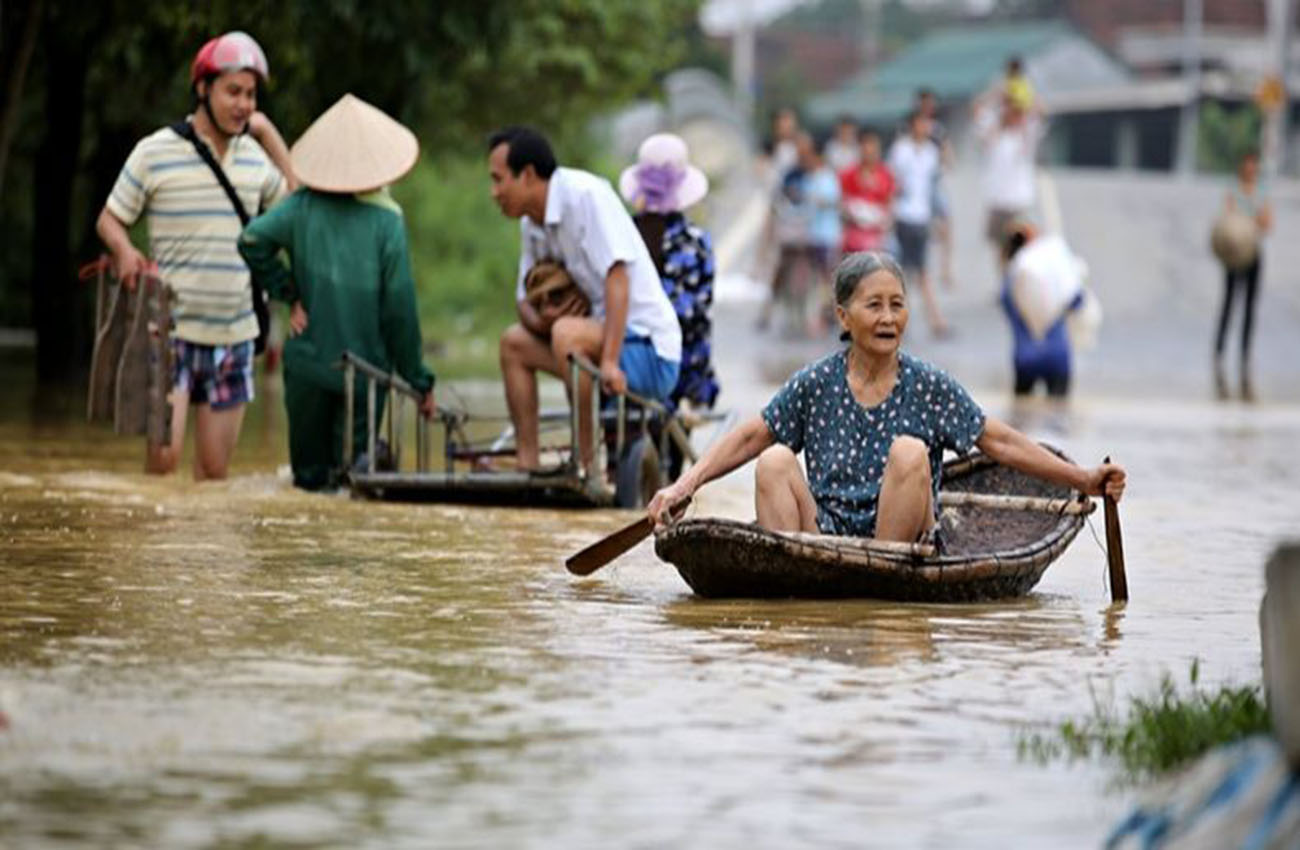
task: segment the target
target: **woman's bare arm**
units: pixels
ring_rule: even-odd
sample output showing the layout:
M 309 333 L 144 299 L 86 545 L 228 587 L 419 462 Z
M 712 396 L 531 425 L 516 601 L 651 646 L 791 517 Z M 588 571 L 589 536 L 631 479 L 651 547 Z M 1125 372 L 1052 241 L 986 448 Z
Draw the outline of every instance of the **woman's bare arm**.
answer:
M 1107 494 L 1118 500 L 1122 497 L 1126 479 L 1125 470 L 1117 464 L 1105 463 L 1091 469 L 1086 469 L 1059 457 L 1000 420 L 988 416 L 983 432 L 977 441 L 978 447 L 993 460 L 1033 476 L 1067 486 L 1093 496 Z
M 739 425 L 720 439 L 674 483 L 656 493 L 647 507 L 647 515 L 660 525 L 667 519 L 668 510 L 690 497 L 703 485 L 727 474 L 756 457 L 773 444 L 776 440 L 761 416 L 755 416 Z

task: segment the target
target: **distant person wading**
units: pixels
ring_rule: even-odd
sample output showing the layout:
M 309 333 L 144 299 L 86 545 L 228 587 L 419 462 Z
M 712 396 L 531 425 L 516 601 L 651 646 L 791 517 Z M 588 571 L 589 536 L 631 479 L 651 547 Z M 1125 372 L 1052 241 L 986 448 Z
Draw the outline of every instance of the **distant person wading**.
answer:
M 946 337 L 950 332 L 949 325 L 941 314 L 928 271 L 928 242 L 933 217 L 934 187 L 939 177 L 941 165 L 940 150 L 931 137 L 930 118 L 920 110 L 912 112 L 907 121 L 908 132 L 895 140 L 890 149 L 887 164 L 896 181 L 897 197 L 894 206 L 894 227 L 899 249 L 899 261 L 903 269 L 911 273 L 919 286 L 931 330 L 936 337 Z
M 1252 149 L 1241 158 L 1235 182 L 1225 197 L 1222 216 L 1216 224 L 1215 247 L 1224 268 L 1225 279 L 1224 292 L 1215 341 L 1214 371 L 1217 391 L 1222 398 L 1228 397 L 1228 386 L 1224 369 L 1224 356 L 1229 322 L 1235 301 L 1241 301 L 1243 311 L 1240 342 L 1240 386 L 1243 399 L 1252 400 L 1255 395 L 1250 373 L 1250 353 L 1262 262 L 1262 241 L 1272 226 L 1272 210 L 1267 193 L 1259 184 L 1259 154 Z

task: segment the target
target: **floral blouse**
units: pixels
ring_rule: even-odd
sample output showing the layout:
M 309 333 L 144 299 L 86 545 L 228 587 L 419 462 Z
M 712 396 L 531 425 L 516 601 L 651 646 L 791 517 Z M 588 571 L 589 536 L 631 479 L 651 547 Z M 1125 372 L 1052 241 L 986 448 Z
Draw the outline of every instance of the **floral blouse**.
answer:
M 683 214 L 674 212 L 667 216 L 662 248 L 663 262 L 661 281 L 678 317 L 682 332 L 682 358 L 678 382 L 671 396 L 674 407 L 684 398 L 698 406 L 713 407 L 719 392 L 719 387 L 711 361 L 711 327 L 710 310 L 713 298 L 714 266 L 713 248 L 708 233 L 692 223 Z
M 897 436 L 913 436 L 923 441 L 929 449 L 936 509 L 944 449 L 963 454 L 970 450 L 983 431 L 986 416 L 961 385 L 940 369 L 901 352 L 897 382 L 888 397 L 869 409 L 856 400 L 847 381 L 847 349 L 827 356 L 799 371 L 782 387 L 760 414 L 777 441 L 797 453 L 804 451 L 809 484 L 818 509 L 817 523 L 821 533 L 868 537 L 874 534 L 880 485 L 891 444 Z

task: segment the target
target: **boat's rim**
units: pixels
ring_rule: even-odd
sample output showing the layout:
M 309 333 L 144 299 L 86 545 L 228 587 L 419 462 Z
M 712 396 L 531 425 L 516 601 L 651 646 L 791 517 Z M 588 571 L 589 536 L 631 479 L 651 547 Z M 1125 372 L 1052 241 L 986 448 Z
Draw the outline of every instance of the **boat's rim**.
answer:
M 1067 535 L 1072 538 L 1084 521 L 1079 515 L 1061 515 L 1054 526 L 1030 544 L 1014 548 L 962 554 L 943 553 L 927 556 L 915 552 L 899 551 L 897 542 L 880 545 L 872 539 L 820 534 L 779 532 L 766 529 L 756 523 L 717 517 L 708 517 L 684 519 L 655 531 L 656 543 L 699 533 L 705 533 L 713 537 L 744 537 L 753 542 L 760 542 L 779 547 L 791 554 L 811 551 L 827 554 L 833 553 L 910 566 L 956 566 L 993 559 L 1005 562 L 1031 558 L 1050 548 Z

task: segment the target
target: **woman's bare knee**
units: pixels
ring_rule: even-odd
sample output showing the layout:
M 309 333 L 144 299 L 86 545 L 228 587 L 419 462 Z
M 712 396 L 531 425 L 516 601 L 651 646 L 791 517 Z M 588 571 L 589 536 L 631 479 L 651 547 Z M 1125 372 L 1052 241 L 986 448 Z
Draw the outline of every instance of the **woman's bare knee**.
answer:
M 783 445 L 775 445 L 764 451 L 759 457 L 756 467 L 756 481 L 755 498 L 759 524 L 765 528 L 776 531 L 816 531 L 816 506 L 795 453 Z
M 770 447 L 762 452 L 757 461 L 755 473 L 758 486 L 768 486 L 779 481 L 788 481 L 791 475 L 802 476 L 797 457 L 793 451 L 785 445 L 778 444 Z
M 921 439 L 911 436 L 900 436 L 895 438 L 891 444 L 886 464 L 886 473 L 908 477 L 923 476 L 928 480 L 931 476 L 928 447 Z

